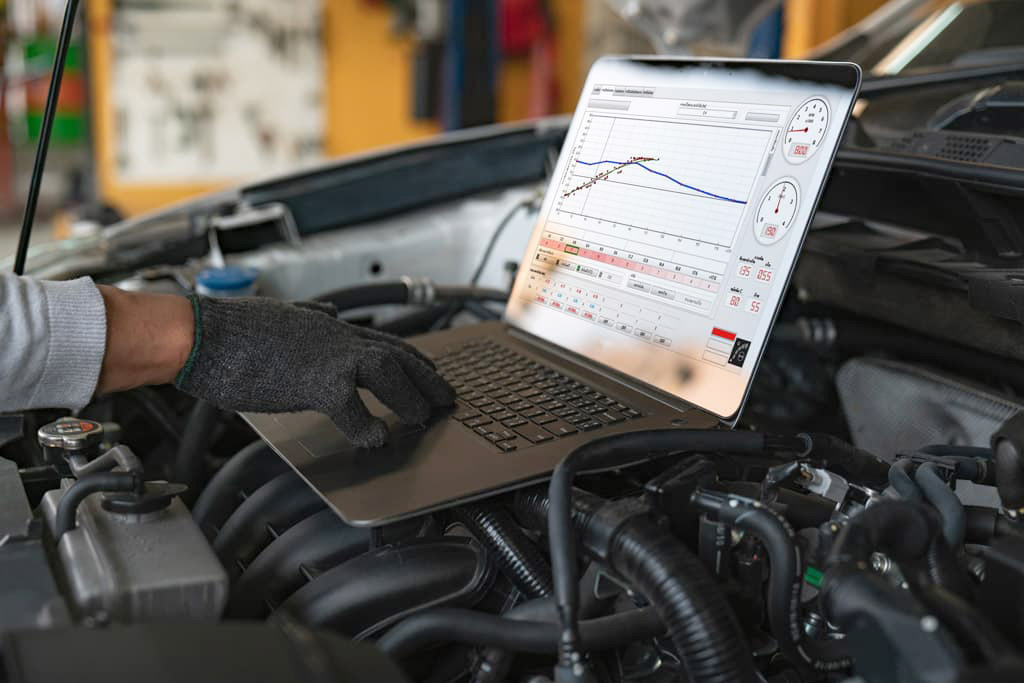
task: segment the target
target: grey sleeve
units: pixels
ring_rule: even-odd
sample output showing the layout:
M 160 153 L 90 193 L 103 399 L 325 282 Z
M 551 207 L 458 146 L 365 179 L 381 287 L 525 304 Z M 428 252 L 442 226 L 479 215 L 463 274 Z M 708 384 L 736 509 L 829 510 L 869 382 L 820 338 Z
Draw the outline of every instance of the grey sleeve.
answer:
M 106 311 L 101 295 L 91 279 L 85 278 L 64 282 L 33 280 L 0 273 L 0 412 L 44 408 L 80 409 L 88 403 L 95 392 L 106 347 Z

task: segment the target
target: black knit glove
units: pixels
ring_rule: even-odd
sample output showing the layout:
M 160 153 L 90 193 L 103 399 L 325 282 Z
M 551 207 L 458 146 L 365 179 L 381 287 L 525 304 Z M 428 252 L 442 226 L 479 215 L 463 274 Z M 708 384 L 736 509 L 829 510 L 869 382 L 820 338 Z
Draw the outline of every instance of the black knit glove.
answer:
M 405 423 L 418 424 L 426 422 L 434 408 L 451 405 L 455 399 L 453 389 L 437 374 L 430 359 L 396 337 L 339 321 L 332 305 L 315 303 L 291 304 L 271 299 L 257 298 L 222 299 L 192 296 L 195 324 L 195 339 L 191 355 L 175 381 L 177 388 L 226 410 L 273 413 L 312 410 L 326 414 L 355 444 L 366 447 L 382 446 L 388 437 L 385 422 L 371 415 L 357 394 L 357 387 L 367 388 Z

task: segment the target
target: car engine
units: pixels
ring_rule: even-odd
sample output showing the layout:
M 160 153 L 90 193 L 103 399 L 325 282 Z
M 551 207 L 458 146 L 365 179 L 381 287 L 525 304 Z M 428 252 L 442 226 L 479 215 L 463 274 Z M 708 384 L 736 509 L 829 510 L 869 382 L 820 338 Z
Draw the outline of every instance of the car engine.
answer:
M 838 316 L 823 305 L 802 302 L 797 290 L 778 326 L 742 424 L 734 431 L 661 430 L 594 441 L 568 457 L 551 481 L 378 528 L 348 527 L 301 478 L 239 419 L 160 387 L 101 398 L 76 417 L 40 412 L 2 418 L 0 572 L 8 588 L 0 596 L 7 681 L 55 680 L 73 661 L 123 649 L 133 636 L 148 645 L 119 660 L 119 674 L 146 670 L 162 655 L 152 643 L 188 648 L 213 638 L 232 642 L 181 676 L 259 666 L 247 680 L 284 680 L 275 633 L 305 632 L 372 643 L 414 681 L 839 681 L 898 682 L 1018 680 L 1022 674 L 1020 589 L 1024 576 L 1024 419 L 1010 389 L 1016 378 L 967 353 L 962 368 L 936 366 L 941 341 L 927 340 L 928 364 L 911 344 L 900 358 L 870 340 L 887 334 L 883 323 Z M 407 280 L 342 289 L 324 297 L 344 308 L 393 305 L 430 292 L 432 311 L 486 314 L 495 290 L 441 287 Z M 383 327 L 414 332 L 425 325 L 422 311 L 392 317 Z M 377 662 L 342 680 L 387 680 L 390 673 L 370 674 Z M 43 651 L 72 652 L 64 664 L 38 655 Z M 331 648 L 356 647 L 339 639 L 326 641 Z

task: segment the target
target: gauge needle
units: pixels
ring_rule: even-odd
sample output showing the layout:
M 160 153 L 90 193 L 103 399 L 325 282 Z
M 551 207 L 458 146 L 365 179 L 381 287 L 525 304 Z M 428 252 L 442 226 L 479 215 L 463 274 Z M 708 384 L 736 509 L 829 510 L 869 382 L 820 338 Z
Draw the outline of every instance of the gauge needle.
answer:
M 781 202 L 784 196 L 785 188 L 784 188 L 780 191 L 777 206 L 774 212 L 774 213 L 778 214 L 781 204 Z
M 804 129 L 792 129 L 787 132 L 798 132 L 805 133 L 809 131 L 809 127 L 805 127 Z

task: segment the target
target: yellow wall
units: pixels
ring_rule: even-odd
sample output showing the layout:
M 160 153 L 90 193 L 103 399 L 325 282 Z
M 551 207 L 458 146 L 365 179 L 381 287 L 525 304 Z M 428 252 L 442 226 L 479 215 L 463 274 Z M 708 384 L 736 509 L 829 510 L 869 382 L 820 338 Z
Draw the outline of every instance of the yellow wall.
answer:
M 372 5 L 361 0 L 325 0 L 326 117 L 325 154 L 336 156 L 425 137 L 439 132 L 438 124 L 412 119 L 412 59 L 414 44 L 410 37 L 395 36 L 391 29 L 391 14 L 384 3 Z M 221 185 L 209 184 L 140 185 L 119 183 L 116 175 L 112 102 L 109 75 L 112 71 L 110 29 L 113 0 L 94 0 L 84 3 L 88 22 L 93 100 L 93 132 L 98 185 L 101 198 L 130 215 L 217 189 Z M 582 0 L 554 0 L 553 7 L 557 25 L 556 59 L 560 91 L 558 101 L 560 112 L 573 110 L 582 82 L 583 4 Z M 528 59 L 518 58 L 504 61 L 499 77 L 498 116 L 503 122 L 525 117 L 529 90 Z
M 784 33 L 782 45 L 782 56 L 788 58 L 799 58 L 812 48 L 822 43 L 863 18 L 885 3 L 885 0 L 785 0 L 784 11 Z
M 91 97 L 90 101 L 94 159 L 99 194 L 101 200 L 111 204 L 127 215 L 131 215 L 210 191 L 216 187 L 204 183 L 167 185 L 125 184 L 118 181 L 116 172 L 115 125 L 110 77 L 112 70 L 112 52 L 110 28 L 112 23 L 112 0 L 93 0 L 84 3 L 88 39 Z

